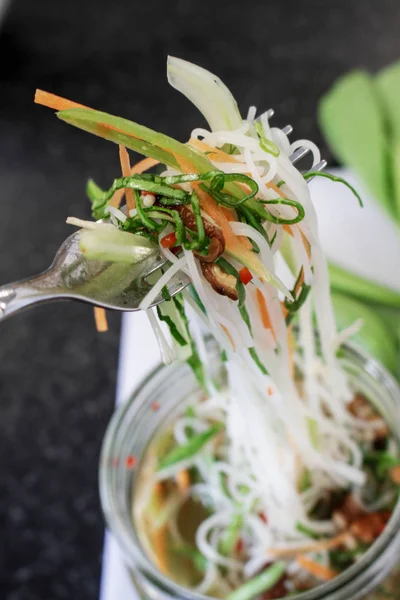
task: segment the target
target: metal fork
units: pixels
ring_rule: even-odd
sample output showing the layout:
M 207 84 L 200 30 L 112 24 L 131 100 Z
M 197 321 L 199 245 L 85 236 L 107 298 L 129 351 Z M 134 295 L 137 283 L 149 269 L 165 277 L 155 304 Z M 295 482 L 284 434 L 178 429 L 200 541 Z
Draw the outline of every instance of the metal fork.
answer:
M 85 258 L 79 247 L 79 231 L 68 237 L 60 247 L 50 268 L 39 275 L 0 287 L 0 320 L 34 304 L 66 299 L 73 299 L 109 309 L 121 311 L 135 311 L 152 286 L 151 275 L 169 263 L 156 249 L 150 251 L 141 262 L 134 265 L 99 261 L 90 261 Z M 191 282 L 183 272 L 179 272 L 168 282 L 168 290 L 171 297 L 184 289 Z M 307 148 L 299 148 L 289 158 L 295 165 L 311 151 Z M 322 171 L 327 163 L 323 160 L 314 167 L 312 171 Z M 160 294 L 155 299 L 152 306 L 162 303 L 164 299 Z M 288 125 L 282 129 L 288 136 L 294 129 Z M 270 108 L 267 116 L 272 117 L 274 113 Z

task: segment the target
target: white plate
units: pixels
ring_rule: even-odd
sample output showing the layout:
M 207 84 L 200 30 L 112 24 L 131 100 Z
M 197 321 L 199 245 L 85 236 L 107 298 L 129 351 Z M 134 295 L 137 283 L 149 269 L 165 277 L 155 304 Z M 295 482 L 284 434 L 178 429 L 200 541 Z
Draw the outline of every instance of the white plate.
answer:
M 381 210 L 379 206 L 366 195 L 362 188 L 350 174 L 341 172 L 362 194 L 365 206 L 361 210 L 355 197 L 346 187 L 318 177 L 309 185 L 317 210 L 321 237 L 325 251 L 330 259 L 345 267 L 400 291 L 400 271 L 398 264 L 400 257 L 400 231 Z M 117 403 L 125 402 L 137 384 L 159 361 L 158 348 L 145 315 L 138 313 L 124 314 L 122 330 L 117 393 Z M 101 600 L 138 600 L 127 574 L 118 547 L 110 535 L 106 534 L 101 591 Z

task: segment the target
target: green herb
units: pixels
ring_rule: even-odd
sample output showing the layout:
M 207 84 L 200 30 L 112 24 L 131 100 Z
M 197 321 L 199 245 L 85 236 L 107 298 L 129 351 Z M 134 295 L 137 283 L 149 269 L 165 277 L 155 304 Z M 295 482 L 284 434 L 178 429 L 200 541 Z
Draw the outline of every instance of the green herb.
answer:
M 181 446 L 176 447 L 167 455 L 159 460 L 159 465 L 158 470 L 161 470 L 180 462 L 191 458 L 200 452 L 208 442 L 214 438 L 224 427 L 222 423 L 216 423 L 205 431 L 196 435 L 189 439 L 187 443 Z
M 379 478 L 385 478 L 389 471 L 393 468 L 400 465 L 400 458 L 393 455 L 386 451 L 376 451 L 374 452 L 369 452 L 364 455 L 364 464 L 367 465 L 372 466 L 374 471 Z
M 228 359 L 226 351 L 223 349 L 221 352 L 221 361 L 223 362 L 227 362 Z
M 285 573 L 286 565 L 284 562 L 276 562 L 259 575 L 248 581 L 227 596 L 227 600 L 252 600 L 257 596 L 270 589 L 276 585 Z
M 347 187 L 351 190 L 358 200 L 361 207 L 363 207 L 363 203 L 361 198 L 359 194 L 352 185 L 343 178 L 338 176 L 335 176 L 327 172 L 309 171 L 302 176 L 307 180 L 314 177 L 323 177 L 335 182 L 341 183 Z

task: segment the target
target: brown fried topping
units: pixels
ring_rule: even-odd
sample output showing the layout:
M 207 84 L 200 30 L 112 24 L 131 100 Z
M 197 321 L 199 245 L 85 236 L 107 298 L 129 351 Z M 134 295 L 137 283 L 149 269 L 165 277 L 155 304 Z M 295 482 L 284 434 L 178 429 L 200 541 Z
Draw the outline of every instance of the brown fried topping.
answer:
M 201 262 L 201 268 L 204 276 L 216 292 L 222 295 L 228 296 L 231 300 L 238 300 L 238 293 L 236 287 L 237 280 L 234 276 L 223 271 L 217 264 L 213 263 Z

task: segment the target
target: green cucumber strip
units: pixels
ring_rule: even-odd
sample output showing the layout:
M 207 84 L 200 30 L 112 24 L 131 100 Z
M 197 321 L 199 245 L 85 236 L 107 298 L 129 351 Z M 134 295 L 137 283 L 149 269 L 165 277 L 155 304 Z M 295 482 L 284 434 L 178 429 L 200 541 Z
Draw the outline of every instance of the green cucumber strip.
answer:
M 122 262 L 134 264 L 142 261 L 157 253 L 157 249 L 155 245 L 146 238 L 127 232 L 119 230 L 112 226 L 91 230 L 81 230 L 80 235 L 80 248 L 85 257 L 90 260 L 98 260 L 114 262 Z
M 278 582 L 284 574 L 286 569 L 286 564 L 283 562 L 276 562 L 259 575 L 248 581 L 233 592 L 227 596 L 227 600 L 252 600 L 260 594 L 267 591 L 277 584 Z
M 209 429 L 190 438 L 186 444 L 176 447 L 164 457 L 160 459 L 158 469 L 159 471 L 180 462 L 191 458 L 201 451 L 207 443 L 215 437 L 224 427 L 222 423 L 216 423 L 209 428 Z

